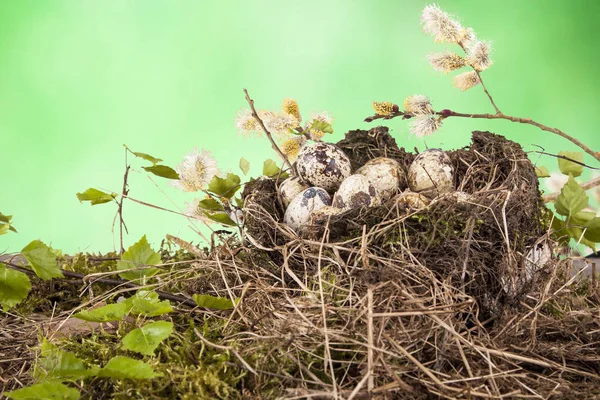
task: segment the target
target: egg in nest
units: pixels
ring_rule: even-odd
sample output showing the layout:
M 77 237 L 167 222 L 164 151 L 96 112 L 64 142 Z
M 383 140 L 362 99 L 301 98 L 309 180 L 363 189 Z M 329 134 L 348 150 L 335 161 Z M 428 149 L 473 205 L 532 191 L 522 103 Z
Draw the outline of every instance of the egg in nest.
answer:
M 286 179 L 281 183 L 279 187 L 279 191 L 284 208 L 287 208 L 293 199 L 300 193 L 310 187 L 306 184 L 301 182 L 299 178 L 293 176 Z
M 318 187 L 311 187 L 304 190 L 292 199 L 284 215 L 284 223 L 291 227 L 293 230 L 297 231 L 304 225 L 309 223 L 311 213 L 331 204 L 331 198 L 327 191 Z
M 309 185 L 325 189 L 329 192 L 335 191 L 344 179 L 348 177 L 351 173 L 351 164 L 349 159 L 343 151 L 334 145 L 322 142 L 314 142 L 316 143 L 307 144 L 302 147 L 298 155 L 296 164 L 298 172 L 304 181 L 306 181 Z
M 357 170 L 355 174 L 360 174 L 365 175 L 381 196 L 382 201 L 386 201 L 407 187 L 407 178 L 405 172 L 397 161 L 390 158 L 380 157 L 371 160 Z
M 377 206 L 381 204 L 381 198 L 374 185 L 369 180 L 367 177 L 361 174 L 354 174 L 346 178 L 341 184 L 333 199 L 332 205 L 343 210 L 353 209 L 362 207 Z
M 408 175 L 408 183 L 411 190 L 415 192 L 419 192 L 429 197 L 435 197 L 441 194 L 448 193 L 454 191 L 454 169 L 450 159 L 447 154 L 440 149 L 428 149 L 417 156 L 409 168 Z

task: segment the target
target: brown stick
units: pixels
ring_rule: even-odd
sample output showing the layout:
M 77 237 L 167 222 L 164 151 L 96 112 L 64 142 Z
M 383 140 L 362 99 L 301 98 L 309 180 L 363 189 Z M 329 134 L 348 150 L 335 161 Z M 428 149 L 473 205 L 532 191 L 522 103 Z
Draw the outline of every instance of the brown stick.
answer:
M 533 125 L 542 130 L 550 132 L 562 137 L 568 140 L 599 161 L 600 161 L 600 152 L 596 152 L 577 139 L 556 128 L 552 128 L 537 122 L 529 118 L 523 118 L 506 115 L 502 113 L 492 114 L 477 114 L 461 113 L 448 110 L 444 110 L 434 113 L 445 118 L 452 117 L 459 117 L 477 119 L 502 119 L 517 123 Z M 417 115 L 413 113 L 406 113 L 402 111 L 399 111 L 387 116 L 376 115 L 365 118 L 365 122 L 371 122 L 378 119 L 392 119 L 401 116 L 406 119 Z
M 270 142 L 272 147 L 284 161 L 292 172 L 293 176 L 299 176 L 294 166 L 290 162 L 285 154 L 281 150 L 277 145 L 274 140 L 271 133 L 269 132 L 261 118 L 258 115 L 254 106 L 254 101 L 250 98 L 247 90 L 243 88 L 244 94 L 245 92 L 245 97 L 251 109 L 253 117 L 256 119 Z

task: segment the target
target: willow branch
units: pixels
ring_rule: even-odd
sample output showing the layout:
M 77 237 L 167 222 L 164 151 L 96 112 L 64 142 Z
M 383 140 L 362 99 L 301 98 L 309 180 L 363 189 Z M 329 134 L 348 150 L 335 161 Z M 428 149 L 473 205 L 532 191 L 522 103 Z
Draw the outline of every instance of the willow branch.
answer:
M 287 157 L 276 144 L 271 134 L 266 127 L 256 111 L 254 105 L 254 101 L 250 98 L 247 90 L 243 89 L 247 101 L 251 109 L 253 117 L 256 119 L 270 142 L 272 147 L 284 161 L 294 176 L 298 176 L 297 170 L 295 168 L 290 162 Z
M 444 118 L 453 117 L 459 117 L 477 119 L 502 119 L 517 123 L 526 124 L 535 126 L 544 131 L 550 132 L 562 137 L 571 142 L 599 161 L 600 161 L 600 152 L 596 152 L 577 139 L 556 128 L 552 128 L 535 121 L 529 118 L 523 118 L 510 116 L 502 113 L 494 114 L 472 114 L 455 112 L 447 109 L 434 113 Z M 402 111 L 398 111 L 387 116 L 377 115 L 371 116 L 365 119 L 365 122 L 371 122 L 378 119 L 392 119 L 400 116 L 406 119 L 414 117 L 417 114 L 411 113 L 406 113 Z
M 600 177 L 597 177 L 581 184 L 580 186 L 585 190 L 588 190 L 600 186 Z M 556 201 L 557 197 L 560 195 L 560 191 L 559 191 L 548 194 L 542 197 L 544 201 L 545 202 L 549 202 Z
M 481 77 L 480 71 L 476 70 L 475 70 L 483 89 L 485 93 L 488 97 L 497 114 L 501 114 L 501 112 L 495 103 L 491 95 L 488 91 Z

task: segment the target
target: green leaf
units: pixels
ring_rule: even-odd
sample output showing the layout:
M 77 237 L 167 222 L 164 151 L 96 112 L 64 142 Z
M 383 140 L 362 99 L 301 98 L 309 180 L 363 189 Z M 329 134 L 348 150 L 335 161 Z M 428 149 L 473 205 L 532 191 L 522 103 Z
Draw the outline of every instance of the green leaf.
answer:
M 172 311 L 171 303 L 168 300 L 160 301 L 158 294 L 155 291 L 139 290 L 136 294 L 125 301 L 128 308 L 126 312 L 130 311 L 134 314 L 139 314 L 151 317 L 158 316 Z
M 192 297 L 198 306 L 205 308 L 219 310 L 226 310 L 234 308 L 234 304 L 230 299 L 222 297 L 217 297 L 205 294 L 206 295 L 202 295 L 194 294 Z
M 250 167 L 250 165 L 249 161 L 242 157 L 240 160 L 239 165 L 239 166 L 241 170 L 246 176 L 249 171 Z
M 90 376 L 95 376 L 98 371 L 98 367 L 94 366 L 87 368 L 84 362 L 72 353 L 60 349 L 55 345 L 43 338 L 41 349 L 41 356 L 38 360 L 35 369 L 35 376 L 39 379 L 57 378 L 66 379 L 77 379 Z
M 90 310 L 86 310 L 73 314 L 76 318 L 91 322 L 101 322 L 118 321 L 122 320 L 125 315 L 128 311 L 128 306 L 125 301 L 120 303 L 106 305 L 101 307 Z
M 224 209 L 223 205 L 221 203 L 214 199 L 210 198 L 211 199 L 206 199 L 199 201 L 198 206 L 200 209 L 210 211 L 223 211 Z
M 214 213 L 204 212 L 204 215 L 211 220 L 215 222 L 220 223 L 227 226 L 237 226 L 237 224 L 230 218 L 228 214 L 224 213 Z
M 239 198 L 235 197 L 234 200 L 236 204 L 240 209 L 243 208 L 244 204 L 242 200 Z
M 551 176 L 549 171 L 547 167 L 543 166 L 535 166 L 535 171 L 538 178 L 547 178 Z
M 155 265 L 161 263 L 160 255 L 151 248 L 147 240 L 145 234 L 139 241 L 130 247 L 128 249 L 121 257 L 121 261 L 117 261 L 117 270 L 124 270 L 141 267 L 145 265 Z M 159 270 L 155 268 L 140 268 L 142 269 L 124 272 L 119 275 L 124 279 L 131 280 L 139 280 L 143 282 L 148 278 L 156 274 Z
M 589 221 L 586 227 L 586 230 L 584 234 L 585 239 L 589 240 L 589 241 L 597 243 L 600 242 L 600 217 L 595 217 Z
M 570 223 L 574 225 L 578 225 L 582 227 L 585 227 L 592 219 L 596 217 L 596 213 L 595 212 L 587 211 L 579 211 L 579 212 L 571 216 Z
M 175 180 L 179 179 L 179 176 L 177 172 L 170 167 L 163 165 L 152 165 L 154 166 L 146 167 L 141 167 L 145 170 L 157 176 L 169 179 Z
M 584 236 L 584 232 L 582 228 L 575 226 L 569 226 L 568 225 L 567 230 L 568 231 L 570 236 L 577 242 L 582 244 L 590 248 L 595 251 L 595 243 Z
M 5 223 L 10 224 L 12 219 L 12 216 L 8 216 L 3 214 L 0 211 L 0 222 L 1 222 Z
M 154 355 L 155 350 L 163 340 L 167 338 L 172 333 L 173 327 L 173 323 L 165 321 L 158 321 L 149 323 L 140 328 L 137 328 L 129 332 L 122 340 L 123 349 L 133 351 L 145 355 Z
M 141 361 L 135 360 L 131 358 L 122 356 L 115 356 L 109 360 L 109 361 L 103 368 L 99 370 L 98 375 L 99 377 L 123 379 L 150 379 L 158 376 L 151 366 Z
M 58 266 L 56 260 L 56 254 L 54 250 L 39 240 L 34 240 L 22 249 L 21 253 L 28 261 L 31 267 L 38 277 L 39 277 L 43 280 L 50 280 L 55 277 L 64 277 Z
M 123 146 L 130 152 L 136 156 L 137 157 L 141 158 L 150 162 L 154 165 L 164 160 L 157 158 L 156 158 L 148 154 L 139 152 L 135 152 L 130 149 L 124 144 Z
M 310 129 L 314 129 L 319 130 L 325 133 L 333 133 L 333 129 L 331 125 L 331 124 L 328 123 L 323 121 L 317 120 L 313 120 L 312 124 L 310 128 Z
M 577 177 L 581 175 L 583 171 L 583 165 L 578 164 L 571 161 L 559 158 L 558 163 L 560 171 L 565 175 L 572 175 L 573 177 Z M 578 152 L 560 151 L 558 155 L 583 163 L 583 152 Z
M 113 201 L 119 194 L 114 193 L 110 194 L 93 188 L 88 188 L 85 192 L 75 194 L 80 202 L 86 201 L 90 201 L 92 206 L 94 205 L 106 203 Z
M 31 283 L 27 275 L 21 272 L 13 270 L 0 263 L 0 304 L 3 310 L 7 311 L 19 303 L 26 298 L 31 289 Z
M 264 161 L 263 168 L 263 175 L 270 177 L 278 175 L 280 170 L 275 161 L 271 159 L 268 159 Z
M 240 187 L 241 178 L 236 174 L 228 173 L 226 178 L 223 178 L 216 176 L 212 179 L 208 186 L 209 191 L 223 197 L 231 198 Z
M 555 209 L 561 215 L 569 217 L 583 210 L 588 204 L 588 197 L 583 189 L 575 180 L 571 175 L 568 181 L 563 187 L 555 203 Z
M 567 230 L 565 222 L 559 218 L 555 215 L 552 221 L 551 227 L 552 227 L 551 237 L 558 242 L 562 246 L 568 246 L 570 239 L 570 235 Z
M 13 391 L 4 393 L 7 398 L 15 400 L 78 400 L 81 396 L 79 391 L 77 389 L 69 387 L 59 382 L 53 381 L 46 381 L 27 387 Z

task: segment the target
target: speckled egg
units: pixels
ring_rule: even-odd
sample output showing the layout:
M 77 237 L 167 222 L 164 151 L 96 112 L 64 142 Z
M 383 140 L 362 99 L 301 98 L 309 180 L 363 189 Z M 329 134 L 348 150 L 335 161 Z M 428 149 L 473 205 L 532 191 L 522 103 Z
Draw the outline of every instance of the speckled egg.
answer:
M 321 225 L 327 222 L 330 217 L 338 214 L 342 212 L 340 209 L 332 206 L 325 206 L 321 208 L 313 211 L 310 215 L 310 223 L 313 225 Z
M 411 190 L 415 192 L 419 192 L 429 197 L 434 197 L 454 190 L 454 170 L 451 164 L 450 158 L 440 149 L 428 149 L 417 156 L 411 165 L 408 172 L 408 183 Z
M 389 158 L 381 157 L 370 160 L 355 172 L 366 176 L 380 194 L 382 201 L 386 201 L 407 187 L 407 179 L 406 174 L 400 165 L 396 160 Z
M 425 196 L 419 193 L 413 192 L 407 190 L 407 191 L 399 194 L 394 198 L 394 202 L 399 205 L 412 209 L 420 209 L 425 207 L 430 204 L 431 200 L 430 200 Z
M 367 177 L 361 174 L 354 174 L 346 178 L 341 184 L 333 199 L 332 205 L 343 210 L 353 209 L 362 207 L 377 206 L 381 204 L 381 198 L 374 186 Z
M 284 207 L 287 208 L 293 199 L 300 193 L 310 187 L 304 183 L 302 183 L 298 177 L 293 177 L 293 176 L 286 179 L 281 183 L 279 187 L 279 191 Z
M 312 186 L 320 187 L 330 192 L 334 192 L 339 186 L 343 180 L 351 174 L 351 166 L 350 161 L 343 151 L 334 145 L 322 142 L 315 142 L 303 146 L 298 155 L 296 164 L 298 172 L 303 179 Z
M 310 213 L 324 207 L 331 205 L 331 198 L 327 191 L 318 187 L 310 187 L 297 195 L 290 203 L 284 215 L 284 223 L 286 224 L 296 231 L 301 227 L 310 222 Z

